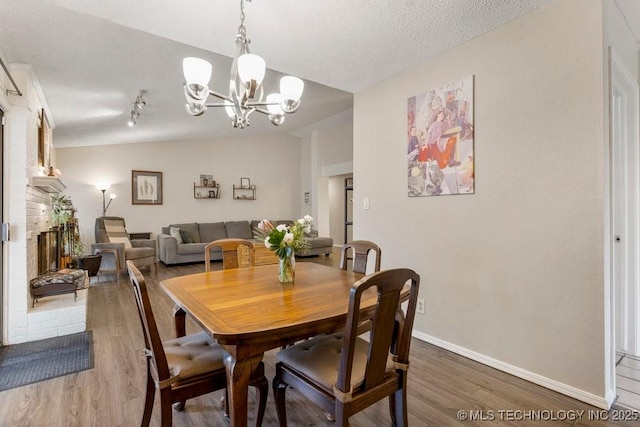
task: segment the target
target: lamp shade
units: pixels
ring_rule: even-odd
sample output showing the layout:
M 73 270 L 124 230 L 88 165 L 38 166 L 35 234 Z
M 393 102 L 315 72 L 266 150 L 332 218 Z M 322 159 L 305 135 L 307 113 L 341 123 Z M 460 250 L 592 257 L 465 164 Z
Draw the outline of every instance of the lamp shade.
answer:
M 304 86 L 304 82 L 299 78 L 292 76 L 286 76 L 281 78 L 280 83 L 280 92 L 284 100 L 298 101 L 301 97 L 303 92 Z
M 269 113 L 273 115 L 283 115 L 284 113 L 283 109 L 281 108 L 280 104 L 282 100 L 282 95 L 278 93 L 273 93 L 266 96 L 266 101 L 268 105 L 266 106 Z
M 105 191 L 111 188 L 111 184 L 103 182 L 102 182 L 95 184 L 95 186 L 99 191 Z
M 266 65 L 265 61 L 259 56 L 254 54 L 244 54 L 239 57 L 237 62 L 238 68 L 238 74 L 242 82 L 246 84 L 252 80 L 256 81 L 257 85 L 261 84 L 265 75 Z
M 183 59 L 183 71 L 186 82 L 189 86 L 194 84 L 207 87 L 211 78 L 212 70 L 212 65 L 208 62 L 202 59 L 193 57 L 187 57 Z

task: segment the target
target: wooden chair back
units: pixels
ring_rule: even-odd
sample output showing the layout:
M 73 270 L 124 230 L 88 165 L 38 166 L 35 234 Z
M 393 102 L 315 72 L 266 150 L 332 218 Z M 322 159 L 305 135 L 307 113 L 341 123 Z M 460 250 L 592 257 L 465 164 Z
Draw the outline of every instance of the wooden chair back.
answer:
M 240 261 L 238 255 L 238 246 L 246 246 L 249 253 L 249 266 L 254 266 L 255 250 L 253 242 L 244 239 L 234 238 L 228 238 L 226 239 L 221 239 L 208 243 L 205 247 L 205 272 L 210 271 L 211 249 L 218 247 L 222 249 L 223 269 L 240 268 Z
M 157 326 L 146 287 L 145 280 L 142 274 L 132 261 L 127 261 L 126 264 L 136 301 L 138 312 L 142 326 L 145 344 L 145 354 L 148 360 L 149 375 L 152 377 L 154 382 L 158 384 L 168 380 L 171 376 L 168 365 L 167 360 Z
M 348 313 L 336 387 L 339 393 L 346 395 L 351 394 L 351 374 L 356 340 L 359 334 L 358 327 L 360 323 L 360 303 L 363 293 L 371 287 L 377 288 L 378 300 L 374 315 L 371 319 L 371 331 L 366 369 L 363 386 L 356 391 L 357 395 L 372 394 L 380 394 L 379 386 L 388 379 L 386 374 L 388 357 L 391 351 L 394 360 L 398 366 L 408 366 L 411 336 L 417 303 L 420 276 L 411 269 L 394 269 L 375 273 L 365 277 L 354 284 L 351 290 Z M 406 313 L 400 314 L 399 304 L 402 291 L 408 281 L 410 285 Z M 374 400 L 378 400 L 389 394 L 388 389 Z
M 352 260 L 352 271 L 362 274 L 366 274 L 369 252 L 374 251 L 375 255 L 375 263 L 374 272 L 380 271 L 381 255 L 381 250 L 379 246 L 372 241 L 362 240 L 354 240 L 343 245 L 341 253 L 340 268 L 347 271 L 347 265 L 349 260 Z M 351 257 L 348 255 L 352 253 Z

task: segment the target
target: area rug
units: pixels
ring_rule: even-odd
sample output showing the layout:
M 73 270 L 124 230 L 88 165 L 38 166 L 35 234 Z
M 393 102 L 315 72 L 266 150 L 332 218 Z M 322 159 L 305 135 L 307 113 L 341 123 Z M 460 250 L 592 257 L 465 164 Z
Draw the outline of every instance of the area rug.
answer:
M 0 391 L 6 390 L 89 369 L 94 367 L 92 339 L 91 330 L 84 332 L 41 340 L 7 346 L 0 349 Z

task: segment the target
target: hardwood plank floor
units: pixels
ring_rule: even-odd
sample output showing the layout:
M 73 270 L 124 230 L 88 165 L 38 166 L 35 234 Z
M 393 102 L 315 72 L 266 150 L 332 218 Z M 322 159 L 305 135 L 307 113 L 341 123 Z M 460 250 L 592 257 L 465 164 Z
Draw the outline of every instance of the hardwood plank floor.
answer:
M 142 353 L 143 338 L 128 278 L 109 282 L 105 275 L 100 282 L 94 281 L 88 292 L 88 328 L 93 331 L 95 368 L 74 374 L 6 391 L 0 393 L 0 426 L 135 426 L 140 424 L 144 398 L 146 362 Z M 589 409 L 601 414 L 596 408 L 415 339 L 412 344 L 408 405 L 410 426 L 472 426 L 476 425 L 525 426 L 625 426 L 640 425 L 640 422 L 589 421 Z M 160 279 L 203 271 L 202 263 L 172 267 L 159 266 L 157 277 L 150 271 L 143 269 L 161 335 L 165 339 L 173 338 L 172 302 L 157 285 Z M 222 414 L 220 402 L 223 392 L 216 392 L 187 402 L 184 413 L 174 412 L 174 426 L 226 426 L 229 422 Z M 331 426 L 324 413 L 290 388 L 287 392 L 289 426 Z M 391 426 L 387 402 L 382 401 L 350 419 L 352 426 Z M 499 414 L 500 410 L 527 411 L 585 411 L 581 419 L 534 421 L 518 420 L 522 413 L 512 412 Z M 277 419 L 272 396 L 270 392 L 263 426 L 277 426 Z M 339 260 L 339 252 L 335 250 L 333 256 L 296 259 L 300 262 L 315 262 L 336 266 Z M 485 420 L 460 420 L 457 416 L 459 410 L 480 411 Z M 275 350 L 265 354 L 266 374 L 269 379 L 274 376 Z M 151 425 L 159 425 L 160 419 L 157 398 Z M 188 319 L 186 332 L 193 333 L 200 329 Z M 253 396 L 251 391 L 249 417 L 252 422 Z M 211 265 L 220 269 L 220 262 Z

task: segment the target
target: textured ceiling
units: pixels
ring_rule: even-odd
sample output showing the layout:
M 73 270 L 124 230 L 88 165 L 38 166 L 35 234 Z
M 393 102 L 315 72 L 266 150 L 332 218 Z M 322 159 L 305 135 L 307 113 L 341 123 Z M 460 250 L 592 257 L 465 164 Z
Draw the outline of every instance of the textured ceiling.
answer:
M 268 69 L 265 84 L 267 92 L 276 90 L 280 72 L 301 77 L 306 83 L 302 106 L 279 127 L 272 126 L 265 117 L 257 113 L 252 116 L 251 126 L 244 130 L 233 130 L 223 110 L 211 109 L 202 117 L 190 117 L 184 110 L 181 63 L 184 56 L 200 56 L 212 62 L 214 70 L 212 89 L 225 93 L 239 19 L 238 0 L 37 0 L 0 0 L 0 52 L 5 62 L 31 64 L 42 86 L 55 122 L 54 142 L 57 147 L 152 141 L 195 139 L 269 132 L 293 132 L 336 117 L 348 117 L 352 104 L 352 94 L 541 6 L 549 0 L 256 0 L 245 5 L 247 35 L 252 39 L 252 51 L 265 59 Z M 135 128 L 126 127 L 130 105 L 140 89 L 144 90 L 147 103 Z

